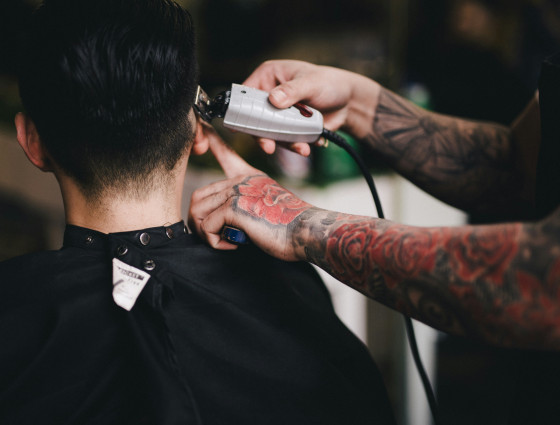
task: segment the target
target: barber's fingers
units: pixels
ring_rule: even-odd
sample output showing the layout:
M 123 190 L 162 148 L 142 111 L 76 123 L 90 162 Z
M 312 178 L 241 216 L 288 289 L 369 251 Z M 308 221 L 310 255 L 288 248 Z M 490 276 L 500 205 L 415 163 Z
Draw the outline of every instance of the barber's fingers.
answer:
M 322 95 L 324 88 L 316 79 L 312 73 L 307 73 L 300 75 L 295 75 L 294 78 L 284 82 L 269 90 L 269 96 L 268 98 L 271 104 L 278 108 L 282 109 L 287 108 L 299 102 L 312 103 Z
M 257 141 L 263 151 L 268 154 L 272 154 L 275 152 L 276 148 L 276 143 L 274 140 L 270 139 L 262 138 L 258 138 Z
M 258 142 L 261 148 L 265 153 L 270 154 L 274 153 L 277 145 L 285 149 L 287 149 L 306 157 L 310 155 L 311 149 L 309 143 L 300 143 L 278 142 L 270 139 L 260 138 Z
M 231 221 L 226 218 L 230 209 L 224 206 L 216 210 L 208 216 L 202 222 L 198 233 L 212 248 L 222 250 L 235 250 L 239 246 L 228 242 L 222 238 L 222 230 L 226 224 L 230 224 Z
M 269 99 L 272 104 L 279 108 L 287 108 L 302 100 L 309 100 L 314 99 L 320 95 L 323 88 L 316 78 L 313 71 L 317 66 L 306 62 L 290 60 L 281 60 L 279 61 L 267 61 L 262 64 L 245 80 L 244 84 L 253 87 L 269 92 Z
M 296 77 L 294 79 L 281 84 L 269 91 L 269 99 L 272 104 L 278 108 L 287 108 L 298 102 L 312 100 L 318 97 L 321 93 L 322 88 L 314 82 L 310 75 L 304 75 L 306 76 Z
M 189 224 L 194 224 L 195 228 L 199 229 L 199 223 L 204 219 L 212 212 L 224 205 L 232 203 L 235 197 L 239 195 L 237 187 L 251 177 L 266 177 L 266 175 L 259 173 L 260 174 L 242 175 L 227 179 L 218 181 L 197 189 L 192 193 L 190 202 L 189 213 Z
M 229 243 L 221 238 L 222 231 L 225 225 L 230 225 L 236 227 L 240 227 L 236 222 L 236 218 L 232 211 L 230 204 L 232 201 L 230 200 L 214 210 L 210 213 L 200 222 L 199 229 L 199 235 L 206 240 L 209 245 L 215 249 L 228 250 L 232 250 L 237 248 L 237 245 Z
M 197 189 L 191 195 L 189 214 L 193 213 L 194 218 L 202 218 L 209 214 L 212 211 L 225 203 L 231 198 L 236 195 L 235 187 L 244 180 L 247 176 L 243 175 L 232 178 L 218 181 Z
M 307 143 L 297 143 L 281 142 L 277 142 L 278 146 L 292 151 L 302 156 L 306 157 L 310 155 L 311 151 L 310 145 Z
M 228 242 L 222 239 L 222 230 L 225 225 L 228 225 L 239 228 L 246 228 L 248 218 L 243 215 L 234 212 L 235 208 L 234 203 L 238 195 L 236 187 L 250 176 L 238 176 L 236 177 L 216 182 L 202 188 L 198 189 L 192 194 L 188 218 L 189 226 L 203 239 L 213 248 L 223 250 L 232 250 L 237 248 L 237 245 Z
M 219 163 L 225 174 L 228 178 L 237 176 L 243 174 L 250 174 L 259 173 L 261 172 L 251 166 L 223 141 L 213 128 L 205 127 L 204 131 L 208 139 L 210 150 Z
M 191 199 L 197 202 L 213 194 L 221 192 L 228 188 L 232 188 L 234 184 L 232 181 L 241 180 L 241 176 L 233 179 L 227 179 L 219 180 L 197 189 L 191 194 Z
M 188 217 L 189 227 L 205 240 L 213 247 L 219 249 L 235 249 L 236 246 L 221 240 L 221 228 L 214 228 L 210 231 L 205 227 L 204 223 L 209 215 L 217 211 L 224 213 L 228 212 L 228 205 L 232 203 L 232 198 L 235 194 L 234 186 L 243 179 L 239 177 L 232 179 L 222 180 L 196 190 L 192 193 Z M 222 227 L 226 223 L 226 219 L 224 215 Z

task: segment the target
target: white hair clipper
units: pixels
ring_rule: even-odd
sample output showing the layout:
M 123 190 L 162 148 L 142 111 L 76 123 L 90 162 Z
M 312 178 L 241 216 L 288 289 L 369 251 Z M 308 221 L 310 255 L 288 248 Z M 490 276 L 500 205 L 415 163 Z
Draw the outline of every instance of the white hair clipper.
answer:
M 231 89 L 218 94 L 214 99 L 210 99 L 202 88 L 198 86 L 194 107 L 203 120 L 209 123 L 215 118 L 223 118 L 223 126 L 229 129 L 261 137 L 284 142 L 297 142 L 312 143 L 318 140 L 323 131 L 323 117 L 319 111 L 299 103 L 285 109 L 276 108 L 269 101 L 267 92 L 233 83 Z M 230 226 L 223 226 L 221 238 L 233 244 L 242 245 L 249 243 L 249 239 L 243 231 Z
M 320 112 L 308 106 L 298 103 L 286 109 L 280 109 L 273 106 L 269 101 L 267 92 L 233 83 L 231 89 L 218 94 L 214 99 L 210 99 L 199 85 L 194 106 L 199 115 L 208 122 L 215 118 L 223 118 L 223 126 L 229 129 L 261 137 L 284 142 L 297 142 L 312 143 L 317 141 L 323 132 L 323 118 Z

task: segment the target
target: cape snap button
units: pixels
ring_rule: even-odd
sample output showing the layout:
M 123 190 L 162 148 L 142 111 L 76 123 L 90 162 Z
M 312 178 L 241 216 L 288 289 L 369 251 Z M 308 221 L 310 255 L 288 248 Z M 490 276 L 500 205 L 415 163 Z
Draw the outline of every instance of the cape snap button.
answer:
M 152 260 L 145 260 L 143 264 L 145 270 L 150 271 L 155 269 L 155 262 Z
M 149 234 L 144 232 L 139 237 L 139 241 L 140 239 L 141 244 L 145 246 L 149 244 L 151 238 Z
M 128 248 L 124 245 L 122 245 L 117 248 L 117 255 L 120 256 L 124 256 L 128 252 Z

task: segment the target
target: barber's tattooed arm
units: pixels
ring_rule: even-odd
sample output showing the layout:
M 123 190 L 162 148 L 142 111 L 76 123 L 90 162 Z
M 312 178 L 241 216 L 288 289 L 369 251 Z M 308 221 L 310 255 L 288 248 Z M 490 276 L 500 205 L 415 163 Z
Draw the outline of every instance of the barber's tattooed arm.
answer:
M 496 345 L 538 348 L 560 348 L 560 211 L 539 224 L 509 224 L 439 228 L 424 228 L 401 225 L 389 221 L 312 209 L 300 214 L 292 225 L 292 243 L 296 251 L 341 281 L 379 302 L 446 332 L 473 337 Z
M 288 260 L 305 260 L 314 263 L 347 285 L 384 304 L 443 331 L 475 338 L 496 345 L 529 348 L 560 348 L 560 210 L 541 222 L 529 224 L 518 223 L 477 226 L 425 228 L 403 225 L 375 218 L 349 215 L 320 209 L 306 203 L 265 175 L 251 175 L 240 180 L 228 192 L 227 208 L 232 212 L 229 223 L 243 228 L 255 244 L 273 256 Z
M 515 208 L 524 211 L 529 203 L 519 198 L 524 178 L 516 167 L 516 145 L 512 140 L 513 134 L 511 128 L 496 124 L 458 119 L 423 110 L 388 90 L 381 88 L 371 130 L 364 141 L 382 158 L 398 172 L 441 200 L 467 211 L 501 213 Z
M 372 298 L 441 330 L 460 335 L 465 335 L 503 346 L 560 349 L 560 209 L 541 222 L 438 228 L 412 227 L 374 218 L 355 216 L 323 210 L 306 203 L 268 177 L 248 165 L 231 150 L 210 146 L 229 178 L 197 190 L 192 196 L 189 221 L 200 235 L 212 246 L 221 249 L 236 248 L 218 238 L 224 224 L 241 228 L 257 246 L 275 257 L 289 261 L 306 260 L 316 264 L 343 282 Z

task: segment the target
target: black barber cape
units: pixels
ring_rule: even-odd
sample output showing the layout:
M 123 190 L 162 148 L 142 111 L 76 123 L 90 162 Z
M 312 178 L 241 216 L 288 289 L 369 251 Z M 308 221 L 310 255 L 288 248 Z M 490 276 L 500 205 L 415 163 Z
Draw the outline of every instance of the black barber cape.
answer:
M 308 264 L 280 262 L 249 246 L 226 252 L 215 251 L 185 232 L 183 224 L 107 235 L 83 228 L 67 226 L 62 250 L 28 255 L 0 263 L 0 424 L 129 424 L 172 425 L 205 424 L 394 424 L 394 419 L 380 374 L 364 346 L 335 316 L 328 293 L 315 271 Z M 152 275 L 130 312 L 118 306 L 113 301 L 112 262 L 113 257 Z

